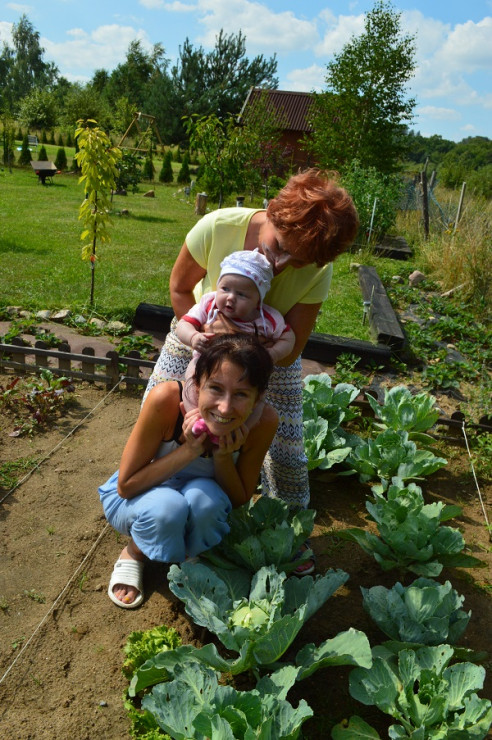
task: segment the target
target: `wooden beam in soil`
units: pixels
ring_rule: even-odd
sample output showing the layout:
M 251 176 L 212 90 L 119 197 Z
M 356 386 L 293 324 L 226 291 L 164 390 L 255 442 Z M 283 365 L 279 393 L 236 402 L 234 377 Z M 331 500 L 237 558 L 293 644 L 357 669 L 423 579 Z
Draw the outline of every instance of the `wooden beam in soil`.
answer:
M 374 362 L 381 364 L 389 364 L 392 350 L 386 344 L 378 345 L 365 341 L 319 333 L 312 333 L 302 353 L 303 358 L 317 361 L 323 364 L 334 364 L 341 353 L 350 353 L 359 356 L 362 364 Z M 134 321 L 134 327 L 144 331 L 153 331 L 165 333 L 169 331 L 171 321 L 174 315 L 172 308 L 153 304 L 142 303 L 137 306 Z
M 360 266 L 358 272 L 359 279 L 363 300 L 367 307 L 370 329 L 378 344 L 387 345 L 393 349 L 401 349 L 405 343 L 405 336 L 394 311 L 385 289 L 374 267 Z

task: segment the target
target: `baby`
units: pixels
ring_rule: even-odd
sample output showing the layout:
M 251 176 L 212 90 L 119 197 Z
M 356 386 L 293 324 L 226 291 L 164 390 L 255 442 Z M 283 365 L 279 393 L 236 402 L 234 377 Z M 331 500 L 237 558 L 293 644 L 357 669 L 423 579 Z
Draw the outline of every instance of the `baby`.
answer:
M 195 351 L 185 374 L 185 391 L 183 398 L 186 410 L 196 407 L 192 385 L 189 381 L 193 375 L 196 360 L 209 338 L 218 333 L 234 333 L 243 332 L 255 334 L 270 354 L 274 363 L 289 355 L 295 345 L 295 335 L 282 316 L 276 309 L 263 304 L 264 295 L 268 292 L 273 275 L 271 265 L 265 257 L 256 249 L 252 251 L 240 251 L 231 253 L 222 261 L 216 291 L 207 293 L 179 321 L 176 328 L 176 333 L 179 339 Z M 252 426 L 257 417 L 261 416 L 261 402 L 255 408 L 248 421 L 248 426 Z

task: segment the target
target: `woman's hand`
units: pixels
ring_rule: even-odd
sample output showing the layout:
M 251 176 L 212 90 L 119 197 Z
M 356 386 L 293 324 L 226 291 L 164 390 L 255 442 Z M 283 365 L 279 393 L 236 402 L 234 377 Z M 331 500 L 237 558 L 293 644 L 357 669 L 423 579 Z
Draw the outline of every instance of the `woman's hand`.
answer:
M 248 436 L 249 430 L 247 426 L 243 424 L 237 429 L 229 433 L 219 437 L 218 445 L 214 445 L 213 450 L 213 455 L 215 459 L 232 455 L 233 453 L 238 451 L 242 447 Z
M 206 432 L 204 432 L 200 435 L 198 437 L 194 435 L 192 430 L 194 425 L 201 417 L 198 408 L 185 412 L 184 405 L 181 401 L 180 407 L 183 418 L 182 432 L 185 439 L 185 444 L 188 444 L 190 448 L 197 452 L 197 456 L 200 456 L 205 450 L 208 436 Z

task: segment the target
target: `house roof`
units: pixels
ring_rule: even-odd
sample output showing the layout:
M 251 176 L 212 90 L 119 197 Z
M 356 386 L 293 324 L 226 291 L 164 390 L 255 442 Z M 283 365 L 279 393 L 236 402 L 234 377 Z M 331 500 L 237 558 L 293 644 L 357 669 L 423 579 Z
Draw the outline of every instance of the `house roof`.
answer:
M 286 123 L 283 130 L 288 130 L 302 132 L 310 132 L 312 129 L 308 122 L 308 117 L 309 111 L 313 98 L 311 93 L 288 91 L 273 89 L 255 88 L 251 87 L 238 118 L 239 122 L 243 117 L 248 107 L 263 95 L 266 95 L 267 101 L 267 105 L 271 105 L 281 116 Z

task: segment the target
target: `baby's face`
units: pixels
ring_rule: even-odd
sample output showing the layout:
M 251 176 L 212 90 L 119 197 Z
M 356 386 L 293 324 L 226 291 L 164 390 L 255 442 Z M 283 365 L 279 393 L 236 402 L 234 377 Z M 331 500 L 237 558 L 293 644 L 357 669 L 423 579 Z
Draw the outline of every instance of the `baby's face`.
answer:
M 220 280 L 217 286 L 216 297 L 217 308 L 232 319 L 245 320 L 251 320 L 257 317 L 260 297 L 258 290 L 252 280 L 241 275 L 233 274 L 226 274 Z

